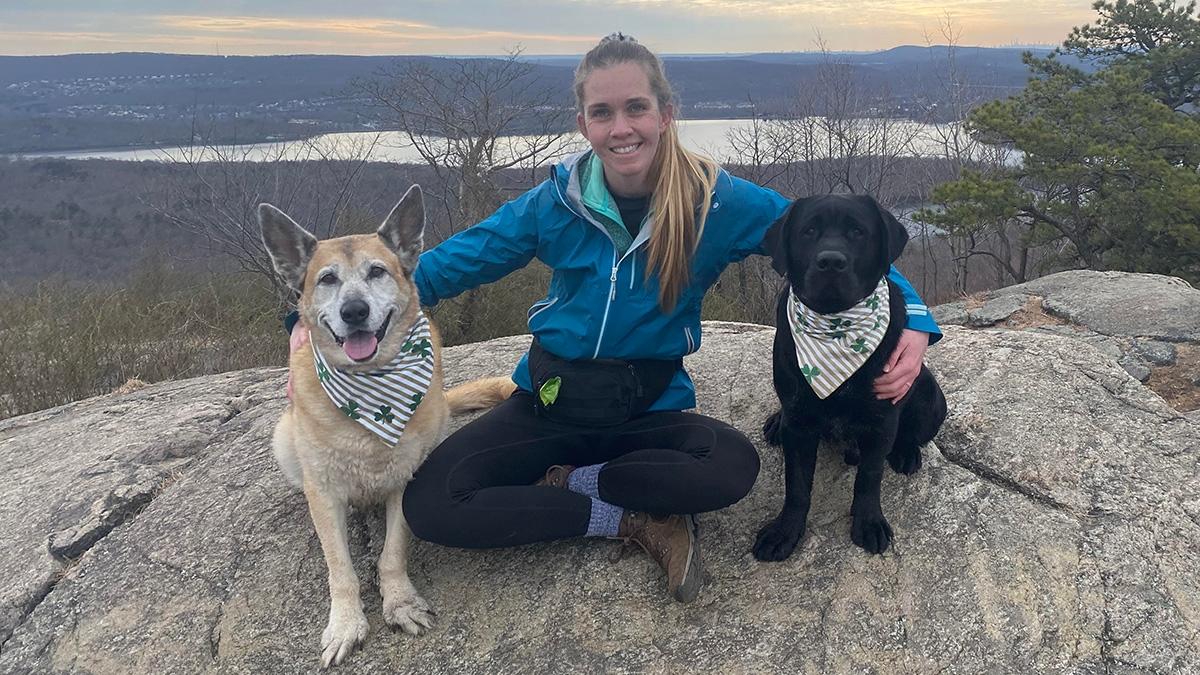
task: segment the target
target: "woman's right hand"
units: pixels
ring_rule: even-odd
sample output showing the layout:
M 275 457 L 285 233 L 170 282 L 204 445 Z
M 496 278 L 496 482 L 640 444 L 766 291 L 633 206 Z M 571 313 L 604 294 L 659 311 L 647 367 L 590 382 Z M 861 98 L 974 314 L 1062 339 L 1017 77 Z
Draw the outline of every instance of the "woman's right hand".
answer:
M 302 323 L 297 322 L 291 332 L 289 342 L 289 365 L 290 363 L 290 356 L 307 343 L 309 338 L 309 333 L 307 328 Z M 289 366 L 286 394 L 288 399 L 291 400 L 293 396 L 293 376 Z

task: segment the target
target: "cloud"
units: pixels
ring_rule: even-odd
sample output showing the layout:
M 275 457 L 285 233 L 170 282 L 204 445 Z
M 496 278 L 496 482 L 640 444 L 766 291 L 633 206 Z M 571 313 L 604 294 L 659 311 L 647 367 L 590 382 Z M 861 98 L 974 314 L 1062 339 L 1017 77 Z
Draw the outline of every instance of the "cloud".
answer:
M 754 31 L 760 36 L 758 40 L 746 40 L 753 50 L 774 49 L 787 30 L 798 36 L 811 36 L 814 31 L 825 35 L 834 49 L 859 48 L 884 48 L 903 43 L 919 43 L 925 32 L 937 33 L 937 26 L 948 18 L 978 44 L 1020 41 L 1022 36 L 1050 35 L 1052 43 L 1062 41 L 1072 26 L 1086 23 L 1095 17 L 1088 4 L 1077 0 L 856 0 L 570 0 L 570 4 L 599 11 L 614 5 L 629 12 L 642 12 L 693 24 L 703 24 L 709 32 L 727 41 Z M 890 37 L 892 44 L 881 44 L 877 39 L 864 46 L 860 41 L 863 34 Z
M 390 45 L 394 51 L 398 44 L 435 45 L 439 43 L 482 42 L 489 47 L 499 44 L 558 44 L 584 47 L 594 42 L 594 37 L 531 32 L 520 32 L 436 26 L 428 23 L 384 18 L 288 18 L 241 16 L 211 17 L 188 15 L 167 15 L 154 17 L 155 22 L 169 29 L 182 31 L 209 39 L 243 35 L 249 33 L 260 35 L 301 35 L 318 42 L 361 40 L 368 40 L 365 46 Z
M 1035 10 L 1039 19 L 1051 15 L 1071 15 L 1088 14 L 1088 9 L 1075 0 L 1049 0 L 1041 3 L 1036 0 L 914 0 L 900 3 L 893 0 L 625 0 L 570 0 L 576 4 L 597 5 L 618 5 L 674 11 L 682 15 L 698 12 L 706 14 L 739 17 L 755 16 L 796 17 L 821 14 L 848 16 L 862 16 L 869 20 L 871 16 L 879 13 L 918 16 L 937 16 L 947 13 L 966 15 L 1002 15 L 1011 17 L 1015 10 Z
M 313 17 L 289 16 L 283 13 L 277 16 L 169 14 L 143 14 L 124 16 L 102 13 L 21 12 L 8 14 L 0 7 L 0 54 L 37 54 L 97 51 L 160 51 L 193 53 L 262 54 L 297 53 L 388 54 L 417 53 L 442 54 L 503 54 L 517 47 L 536 53 L 582 53 L 595 42 L 595 36 L 548 31 L 466 27 L 408 18 L 335 16 Z
M 729 0 L 494 0 L 486 4 L 464 0 L 374 0 L 336 5 L 303 0 L 259 0 L 252 4 L 237 0 L 212 0 L 201 15 L 181 0 L 131 0 L 84 9 L 81 0 L 61 0 L 25 9 L 0 1 L 0 53 L 18 54 L 129 50 L 241 54 L 316 53 L 367 54 L 502 54 L 518 46 L 533 54 L 581 54 L 606 33 L 620 29 L 636 36 L 653 49 L 668 53 L 778 51 L 814 49 L 817 34 L 829 49 L 871 50 L 941 39 L 938 28 L 948 17 L 960 35 L 960 44 L 1059 43 L 1073 27 L 1095 19 L 1085 0 Z

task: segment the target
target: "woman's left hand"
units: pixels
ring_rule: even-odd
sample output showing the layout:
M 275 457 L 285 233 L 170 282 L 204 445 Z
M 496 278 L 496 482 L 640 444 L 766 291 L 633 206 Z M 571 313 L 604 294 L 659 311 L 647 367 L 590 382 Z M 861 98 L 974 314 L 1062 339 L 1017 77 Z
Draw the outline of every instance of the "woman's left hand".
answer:
M 884 367 L 884 373 L 875 379 L 873 389 L 878 399 L 889 399 L 895 405 L 906 395 L 920 372 L 923 362 L 923 358 L 929 342 L 929 333 L 905 329 Z

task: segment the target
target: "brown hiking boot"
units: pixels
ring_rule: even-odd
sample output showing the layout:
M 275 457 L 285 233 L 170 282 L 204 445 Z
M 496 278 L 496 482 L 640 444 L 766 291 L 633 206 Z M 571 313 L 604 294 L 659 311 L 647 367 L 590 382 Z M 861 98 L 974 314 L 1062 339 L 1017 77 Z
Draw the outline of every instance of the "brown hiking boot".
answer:
M 689 603 L 696 599 L 703 584 L 703 572 L 700 561 L 697 537 L 697 528 L 693 515 L 671 515 L 658 518 L 645 513 L 626 511 L 621 520 L 617 538 L 629 543 L 635 543 L 645 550 L 667 574 L 668 589 L 676 600 L 683 603 Z
M 568 485 L 568 478 L 570 474 L 576 467 L 571 465 L 553 465 L 547 469 L 544 476 L 533 484 L 536 486 L 548 486 L 566 489 Z

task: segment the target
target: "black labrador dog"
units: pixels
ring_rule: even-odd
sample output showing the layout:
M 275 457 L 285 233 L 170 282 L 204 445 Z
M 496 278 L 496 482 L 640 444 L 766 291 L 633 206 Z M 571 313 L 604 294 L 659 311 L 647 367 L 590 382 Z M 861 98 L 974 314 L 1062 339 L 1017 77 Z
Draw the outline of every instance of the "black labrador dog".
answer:
M 868 196 L 830 196 L 797 199 L 767 234 L 766 245 L 776 270 L 788 281 L 777 302 L 777 329 L 773 347 L 773 379 L 782 410 L 767 419 L 763 430 L 769 442 L 784 446 L 786 498 L 780 514 L 760 529 L 752 552 L 759 561 L 781 561 L 790 556 L 805 532 L 819 440 L 823 439 L 844 442 L 846 462 L 857 466 L 852 507 L 851 541 L 871 553 L 881 553 L 889 547 L 893 534 L 879 503 L 884 460 L 898 473 L 913 474 L 921 467 L 920 447 L 933 439 L 947 414 L 945 397 L 925 365 L 910 389 L 897 404 L 876 398 L 872 386 L 898 341 L 906 323 L 905 301 L 900 291 L 886 276 L 891 263 L 899 257 L 909 237 L 902 224 Z M 820 396 L 812 379 L 816 365 L 801 365 L 793 329 L 798 330 L 804 359 L 818 361 L 803 350 L 812 343 L 801 326 L 818 325 L 824 330 L 816 340 L 832 343 L 846 342 L 845 348 L 869 355 L 839 386 L 823 382 L 825 397 Z M 872 314 L 878 319 L 882 310 L 891 314 L 875 325 L 875 351 L 855 343 L 854 325 L 844 338 L 837 330 L 839 318 L 824 320 L 831 315 L 858 317 L 855 307 Z M 881 279 L 886 283 L 888 300 L 885 311 L 880 307 L 882 294 Z

